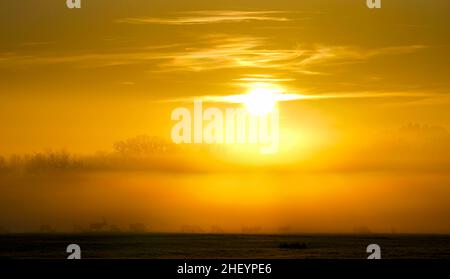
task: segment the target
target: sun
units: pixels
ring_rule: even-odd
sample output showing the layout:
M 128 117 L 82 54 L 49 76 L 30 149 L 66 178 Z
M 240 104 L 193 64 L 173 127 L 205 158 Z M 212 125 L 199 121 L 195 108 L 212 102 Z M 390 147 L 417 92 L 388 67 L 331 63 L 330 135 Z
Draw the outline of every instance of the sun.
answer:
M 243 103 L 245 107 L 250 115 L 261 116 L 267 115 L 272 112 L 275 108 L 278 100 L 278 96 L 282 93 L 281 89 L 272 86 L 262 85 L 254 85 L 249 90 L 243 97 Z
M 296 93 L 285 93 L 286 89 L 284 87 L 271 83 L 253 83 L 244 85 L 247 89 L 246 93 L 242 94 L 216 97 L 209 97 L 209 100 L 223 102 L 238 103 L 243 105 L 247 111 L 249 115 L 256 116 L 264 116 L 273 113 L 276 108 L 278 103 L 281 102 L 299 100 L 310 99 L 311 97 Z

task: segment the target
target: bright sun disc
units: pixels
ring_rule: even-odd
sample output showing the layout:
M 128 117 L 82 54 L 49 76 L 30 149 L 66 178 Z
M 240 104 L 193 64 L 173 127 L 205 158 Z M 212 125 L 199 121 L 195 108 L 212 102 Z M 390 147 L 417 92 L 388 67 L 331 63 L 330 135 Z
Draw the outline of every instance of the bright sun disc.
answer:
M 245 96 L 244 104 L 248 112 L 252 115 L 256 115 L 260 116 L 268 114 L 272 112 L 276 105 L 277 100 L 277 96 L 280 92 L 280 90 L 273 88 L 254 88 L 249 91 Z

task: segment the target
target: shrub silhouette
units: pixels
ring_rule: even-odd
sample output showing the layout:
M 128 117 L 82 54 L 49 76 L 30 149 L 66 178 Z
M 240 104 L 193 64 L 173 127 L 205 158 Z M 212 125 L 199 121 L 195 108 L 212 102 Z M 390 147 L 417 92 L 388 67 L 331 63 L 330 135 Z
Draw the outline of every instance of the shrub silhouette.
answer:
M 24 161 L 25 169 L 28 171 L 35 171 L 58 170 L 69 170 L 80 169 L 83 165 L 81 161 L 72 156 L 68 153 L 64 151 L 59 152 L 55 152 L 37 153 L 33 155 L 26 157 Z

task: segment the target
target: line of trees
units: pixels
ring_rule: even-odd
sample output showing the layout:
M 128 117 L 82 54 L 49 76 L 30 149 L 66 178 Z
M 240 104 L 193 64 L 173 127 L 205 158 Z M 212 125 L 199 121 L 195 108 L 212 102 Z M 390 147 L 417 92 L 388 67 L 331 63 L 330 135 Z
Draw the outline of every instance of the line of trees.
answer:
M 114 152 L 99 152 L 94 155 L 88 156 L 78 156 L 65 151 L 48 151 L 22 155 L 13 155 L 8 158 L 0 156 L 0 171 L 5 172 L 5 171 L 20 170 L 31 172 L 36 172 L 52 170 L 58 170 L 58 171 L 87 169 L 106 168 L 139 162 L 143 162 L 157 155 L 166 154 L 174 150 L 174 146 L 157 137 L 141 136 L 114 143 Z

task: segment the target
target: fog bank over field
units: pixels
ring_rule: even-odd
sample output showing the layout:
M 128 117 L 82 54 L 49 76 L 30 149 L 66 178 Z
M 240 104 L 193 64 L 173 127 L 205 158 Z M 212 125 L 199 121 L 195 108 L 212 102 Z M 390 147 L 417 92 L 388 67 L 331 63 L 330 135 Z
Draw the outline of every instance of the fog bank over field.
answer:
M 296 161 L 278 161 L 276 157 L 262 157 L 258 162 L 234 160 L 234 154 L 219 146 L 177 146 L 153 137 L 141 136 L 116 143 L 113 151 L 86 156 L 73 155 L 67 152 L 46 152 L 29 155 L 18 155 L 2 160 L 0 175 L 0 226 L 4 232 L 119 232 L 274 233 L 318 232 L 329 233 L 367 232 L 390 233 L 450 233 L 450 206 L 447 201 L 450 191 L 450 178 L 449 173 L 447 131 L 415 125 L 402 127 L 392 140 L 353 145 L 344 153 L 341 146 L 338 154 L 331 146 L 328 150 L 329 157 L 321 155 L 327 150 L 317 151 L 318 156 Z

